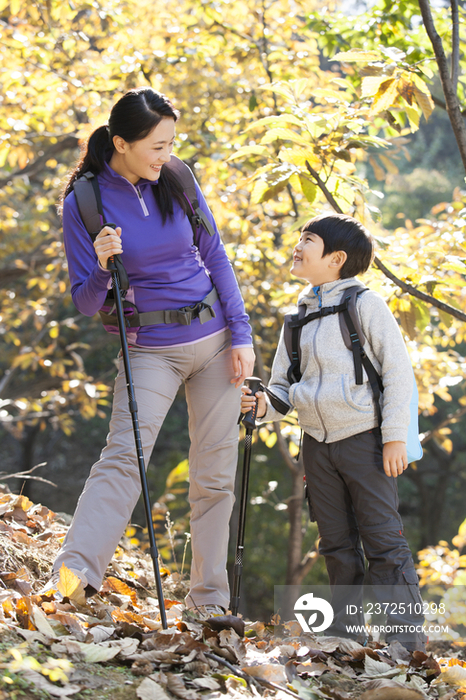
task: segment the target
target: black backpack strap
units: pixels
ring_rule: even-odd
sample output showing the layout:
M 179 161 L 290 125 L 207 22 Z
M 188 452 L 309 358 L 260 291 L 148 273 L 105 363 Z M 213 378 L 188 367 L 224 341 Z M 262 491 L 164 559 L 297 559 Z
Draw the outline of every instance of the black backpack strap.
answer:
M 198 230 L 202 225 L 210 236 L 215 236 L 215 231 L 211 223 L 204 212 L 200 207 L 197 195 L 195 176 L 189 166 L 176 156 L 172 154 L 169 162 L 162 166 L 168 169 L 175 174 L 182 187 L 183 191 L 192 211 L 192 215 L 188 216 L 193 230 L 193 234 L 194 244 L 197 245 L 197 236 Z
M 86 172 L 73 183 L 73 188 L 79 211 L 84 224 L 93 244 L 100 230 L 106 225 L 115 227 L 115 225 L 105 223 L 101 195 L 97 177 L 92 172 Z M 129 287 L 129 281 L 126 271 L 119 255 L 115 255 L 114 260 L 117 270 L 120 283 L 120 289 L 125 292 Z
M 80 176 L 73 184 L 73 188 L 80 215 L 88 233 L 93 242 L 104 225 L 104 217 L 100 190 L 96 176 L 92 172 L 87 172 Z
M 267 387 L 261 383 L 260 389 L 266 393 L 269 397 L 271 404 L 275 410 L 284 415 L 286 415 L 290 410 L 291 406 L 290 406 L 275 394 Z
M 354 363 L 356 384 L 363 384 L 363 378 L 362 367 L 364 367 L 372 390 L 378 418 L 379 426 L 381 425 L 382 417 L 380 406 L 380 396 L 384 389 L 381 378 L 366 353 L 363 347 L 366 340 L 361 327 L 356 305 L 356 301 L 359 295 L 367 290 L 367 287 L 362 288 L 358 286 L 349 288 L 344 291 L 342 298 L 342 306 L 344 307 L 340 316 L 340 326 L 345 344 L 352 352 Z
M 305 318 L 306 305 L 298 305 L 298 314 L 286 314 L 284 320 L 284 340 L 288 355 L 291 362 L 287 374 L 287 378 L 290 384 L 300 381 L 302 375 L 300 369 L 301 354 L 300 341 L 302 326 L 301 321 Z

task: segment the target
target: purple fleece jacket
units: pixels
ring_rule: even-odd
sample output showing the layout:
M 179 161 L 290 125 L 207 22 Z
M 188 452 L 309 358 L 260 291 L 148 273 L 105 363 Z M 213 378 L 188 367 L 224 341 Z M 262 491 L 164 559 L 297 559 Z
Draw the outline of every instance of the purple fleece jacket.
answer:
M 152 182 L 141 178 L 136 187 L 106 165 L 98 177 L 102 198 L 105 221 L 113 222 L 122 228 L 122 260 L 128 275 L 130 286 L 126 299 L 134 303 L 139 312 L 176 309 L 200 302 L 209 292 L 214 282 L 219 296 L 213 307 L 217 316 L 203 324 L 197 318 L 188 326 L 176 323 L 146 326 L 128 333 L 128 341 L 144 347 L 158 347 L 193 343 L 227 327 L 231 329 L 233 347 L 252 346 L 251 331 L 238 286 L 212 215 L 198 186 L 197 191 L 200 206 L 212 223 L 216 233 L 211 237 L 202 227 L 198 233 L 197 248 L 193 243 L 193 232 L 190 222 L 178 203 L 174 202 L 174 217 L 163 222 L 152 191 Z M 85 228 L 79 213 L 73 191 L 65 198 L 63 210 L 64 243 L 67 257 L 73 302 L 83 315 L 92 316 L 103 306 L 107 291 L 111 286 L 111 273 L 99 266 L 91 239 Z

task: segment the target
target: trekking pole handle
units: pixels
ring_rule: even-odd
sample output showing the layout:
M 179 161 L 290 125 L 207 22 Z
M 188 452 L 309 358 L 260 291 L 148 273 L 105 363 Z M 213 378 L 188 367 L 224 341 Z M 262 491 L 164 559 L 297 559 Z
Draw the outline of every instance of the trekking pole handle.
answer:
M 253 430 L 256 426 L 255 422 L 257 413 L 257 401 L 254 408 L 247 412 L 243 418 L 242 417 L 242 422 L 246 429 Z M 254 396 L 256 392 L 260 390 L 262 386 L 262 382 L 260 378 L 256 377 L 249 377 L 245 379 L 244 383 L 251 391 L 251 395 Z
M 119 256 L 113 256 L 113 255 L 108 258 L 107 263 L 107 269 L 110 271 L 116 271 L 117 269 L 116 265 L 115 260 L 114 258 Z M 113 229 L 116 229 L 116 224 L 111 222 L 107 222 L 102 225 L 102 229 L 108 226 L 109 227 Z

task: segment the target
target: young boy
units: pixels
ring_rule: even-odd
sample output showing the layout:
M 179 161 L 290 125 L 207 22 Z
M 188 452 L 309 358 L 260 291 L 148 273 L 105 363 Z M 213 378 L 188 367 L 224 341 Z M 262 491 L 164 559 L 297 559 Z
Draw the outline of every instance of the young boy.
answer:
M 299 423 L 304 432 L 303 457 L 308 490 L 320 537 L 319 551 L 324 555 L 333 595 L 334 622 L 326 634 L 351 636 L 348 626 L 364 624 L 361 608 L 361 588 L 365 574 L 364 553 L 368 561 L 370 580 L 383 610 L 388 612 L 386 642 L 397 640 L 410 651 L 425 649 L 426 637 L 422 630 L 423 619 L 418 580 L 399 514 L 396 479 L 408 466 L 406 448 L 413 380 L 411 365 L 398 325 L 384 300 L 374 291 L 365 291 L 357 296 L 357 311 L 366 342 L 363 348 L 382 379 L 384 389 L 381 401 L 382 422 L 380 428 L 371 388 L 364 370 L 363 385 L 356 385 L 353 353 L 344 345 L 338 313 L 326 315 L 303 325 L 301 336 L 301 381 L 290 384 L 287 375 L 290 363 L 282 332 L 273 365 L 269 388 L 292 409 L 297 409 Z M 340 304 L 344 289 L 364 285 L 354 277 L 368 270 L 374 254 L 372 237 L 360 223 L 348 216 L 335 214 L 316 217 L 305 224 L 293 254 L 292 274 L 310 283 L 299 295 L 298 303 L 306 306 L 306 315 L 322 308 Z M 243 386 L 242 412 L 250 410 L 257 400 L 258 423 L 282 419 L 263 392 L 248 397 L 250 390 Z M 358 613 L 347 615 L 347 604 L 357 602 Z

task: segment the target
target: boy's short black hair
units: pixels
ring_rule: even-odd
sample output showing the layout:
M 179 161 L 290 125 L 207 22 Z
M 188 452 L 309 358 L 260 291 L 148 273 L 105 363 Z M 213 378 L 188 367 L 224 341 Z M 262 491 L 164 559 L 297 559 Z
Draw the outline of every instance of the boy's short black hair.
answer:
M 309 220 L 302 228 L 302 232 L 308 231 L 316 234 L 323 240 L 324 244 L 323 256 L 341 250 L 347 253 L 347 259 L 340 270 L 340 279 L 350 278 L 364 272 L 369 268 L 374 256 L 374 240 L 370 233 L 362 224 L 352 217 L 336 213 L 327 215 L 320 215 Z

